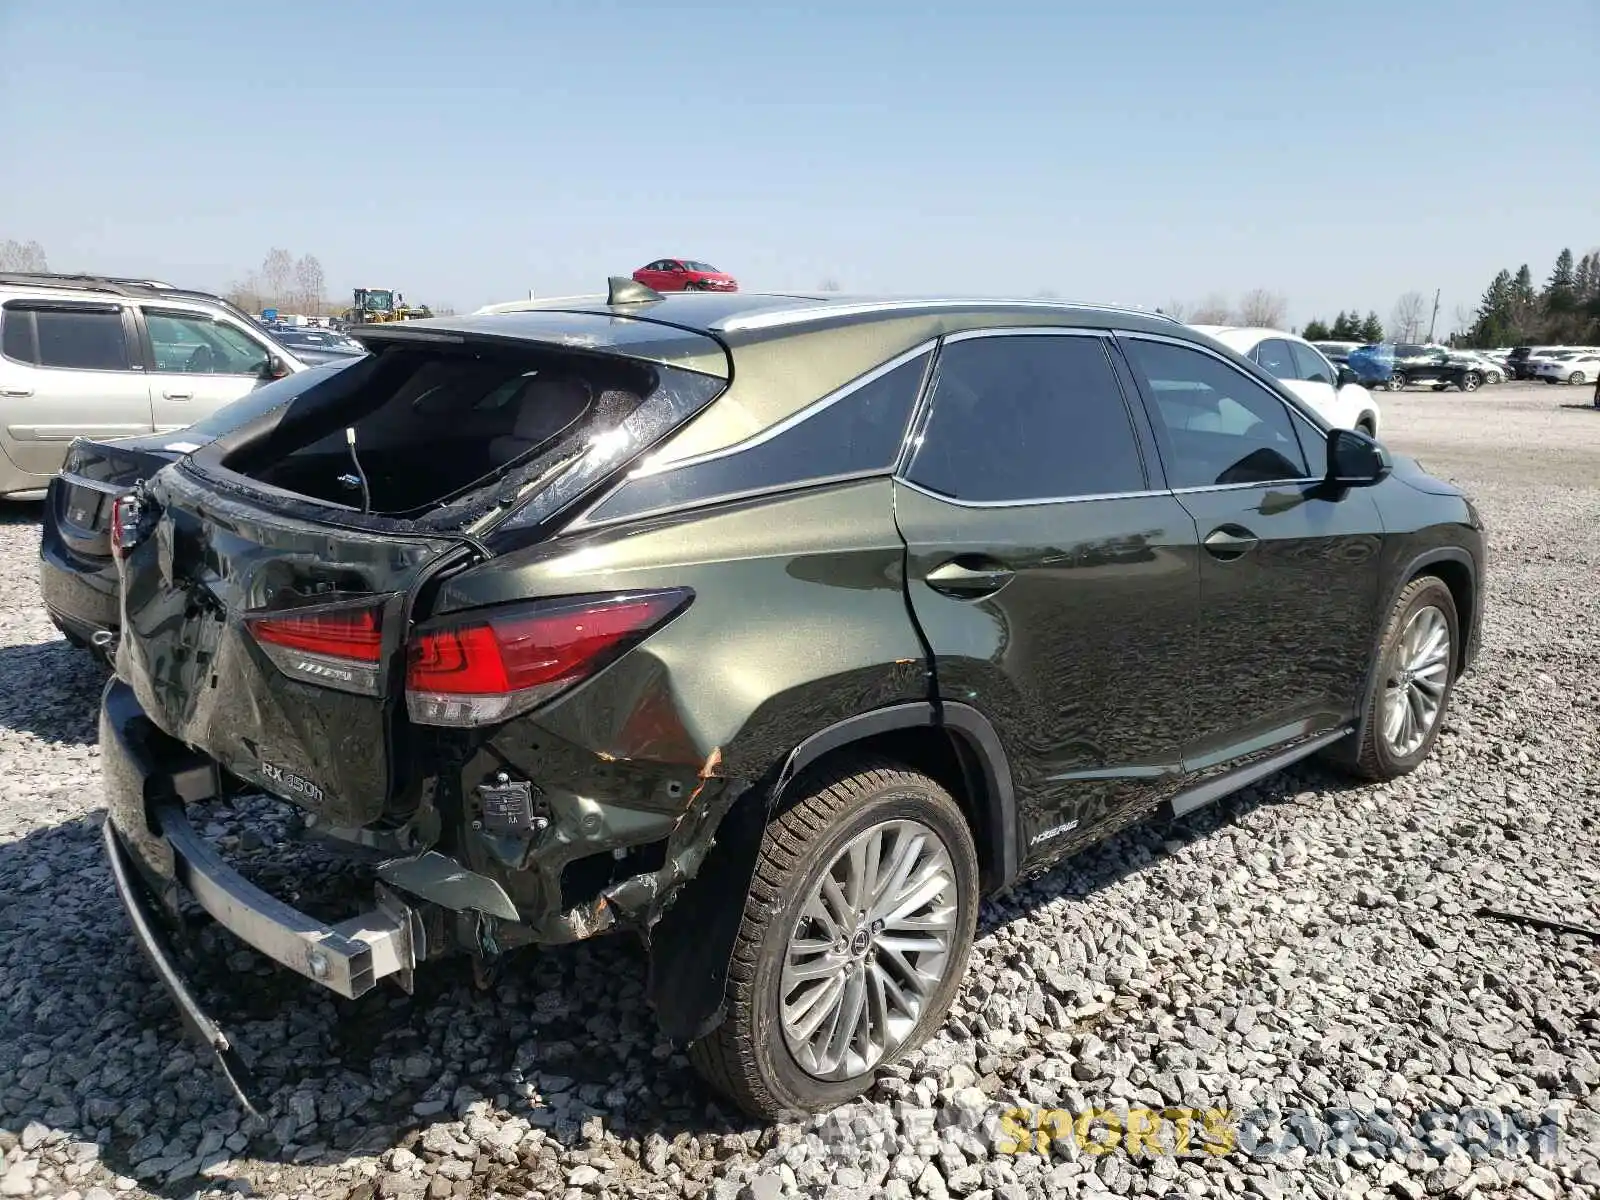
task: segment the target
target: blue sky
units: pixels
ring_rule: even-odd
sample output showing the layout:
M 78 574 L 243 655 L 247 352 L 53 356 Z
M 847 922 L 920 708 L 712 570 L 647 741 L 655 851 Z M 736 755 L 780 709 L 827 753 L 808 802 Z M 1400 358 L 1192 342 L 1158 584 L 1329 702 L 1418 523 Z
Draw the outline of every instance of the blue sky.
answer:
M 41 241 L 54 268 L 146 274 L 215 289 L 243 276 L 275 245 L 320 257 L 333 295 L 359 284 L 396 287 L 413 300 L 466 307 L 527 294 L 583 292 L 664 253 L 704 259 L 733 272 L 747 289 L 815 288 L 830 277 L 850 291 L 1017 293 L 1148 304 L 1265 287 L 1289 296 L 1293 323 L 1352 304 L 1387 314 L 1401 291 L 1442 289 L 1441 333 L 1457 303 L 1473 303 L 1496 268 L 1527 261 L 1542 280 L 1559 249 L 1600 247 L 1600 5 L 1593 0 L 1352 0 L 1333 6 L 1165 0 L 1117 5 L 1010 2 L 657 3 L 598 0 L 259 3 L 0 0 L 0 237 Z

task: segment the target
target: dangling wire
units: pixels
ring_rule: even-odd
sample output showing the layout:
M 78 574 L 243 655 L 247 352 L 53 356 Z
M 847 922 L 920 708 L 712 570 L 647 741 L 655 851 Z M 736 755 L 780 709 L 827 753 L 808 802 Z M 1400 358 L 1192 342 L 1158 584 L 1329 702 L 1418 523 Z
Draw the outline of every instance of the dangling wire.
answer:
M 350 457 L 362 492 L 362 515 L 369 515 L 371 506 L 369 486 L 364 470 L 357 454 L 355 427 L 346 428 L 346 436 Z

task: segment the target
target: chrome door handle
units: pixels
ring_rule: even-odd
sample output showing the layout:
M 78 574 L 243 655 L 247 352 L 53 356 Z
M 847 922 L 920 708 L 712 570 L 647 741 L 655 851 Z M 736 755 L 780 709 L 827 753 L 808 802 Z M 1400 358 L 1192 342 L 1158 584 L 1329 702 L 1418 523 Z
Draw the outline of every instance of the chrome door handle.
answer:
M 1205 538 L 1203 543 L 1208 553 L 1219 560 L 1228 561 L 1241 557 L 1259 544 L 1259 539 L 1249 530 L 1237 525 L 1224 525 L 1214 530 Z
M 1012 578 L 1014 571 L 994 561 L 970 561 L 950 560 L 931 570 L 925 578 L 928 585 L 935 590 L 959 598 L 979 598 L 995 593 Z
M 4 387 L 0 389 L 0 396 L 20 398 L 28 397 L 33 395 L 33 389 L 29 388 Z
M 163 398 L 170 400 L 189 400 L 193 398 L 194 393 L 190 391 L 163 391 Z

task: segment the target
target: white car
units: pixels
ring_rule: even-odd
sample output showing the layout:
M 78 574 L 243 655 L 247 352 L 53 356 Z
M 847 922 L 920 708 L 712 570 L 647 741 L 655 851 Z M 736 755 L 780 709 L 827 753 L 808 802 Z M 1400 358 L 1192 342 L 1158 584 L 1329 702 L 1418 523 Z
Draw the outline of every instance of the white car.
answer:
M 1600 375 L 1600 354 L 1593 351 L 1577 351 L 1530 360 L 1533 376 L 1552 384 L 1562 382 L 1577 385 L 1583 385 L 1594 382 Z
M 1448 351 L 1450 358 L 1456 361 L 1468 363 L 1478 369 L 1482 375 L 1484 384 L 1498 384 L 1503 382 L 1507 377 L 1507 369 L 1503 362 L 1484 352 L 1458 349 Z
M 1207 325 L 1194 325 L 1196 329 L 1263 367 L 1334 427 L 1360 430 L 1377 437 L 1380 427 L 1380 408 L 1371 392 L 1354 380 L 1353 372 L 1337 368 L 1308 341 L 1280 330 Z

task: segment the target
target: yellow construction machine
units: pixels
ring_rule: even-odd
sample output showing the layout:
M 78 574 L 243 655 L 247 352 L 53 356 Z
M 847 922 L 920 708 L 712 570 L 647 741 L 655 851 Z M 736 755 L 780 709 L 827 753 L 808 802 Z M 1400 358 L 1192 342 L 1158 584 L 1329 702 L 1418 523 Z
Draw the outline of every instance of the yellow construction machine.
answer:
M 378 323 L 431 318 L 432 312 L 426 305 L 410 306 L 405 304 L 403 295 L 388 289 L 356 287 L 353 292 L 353 305 L 342 317 L 347 324 Z

